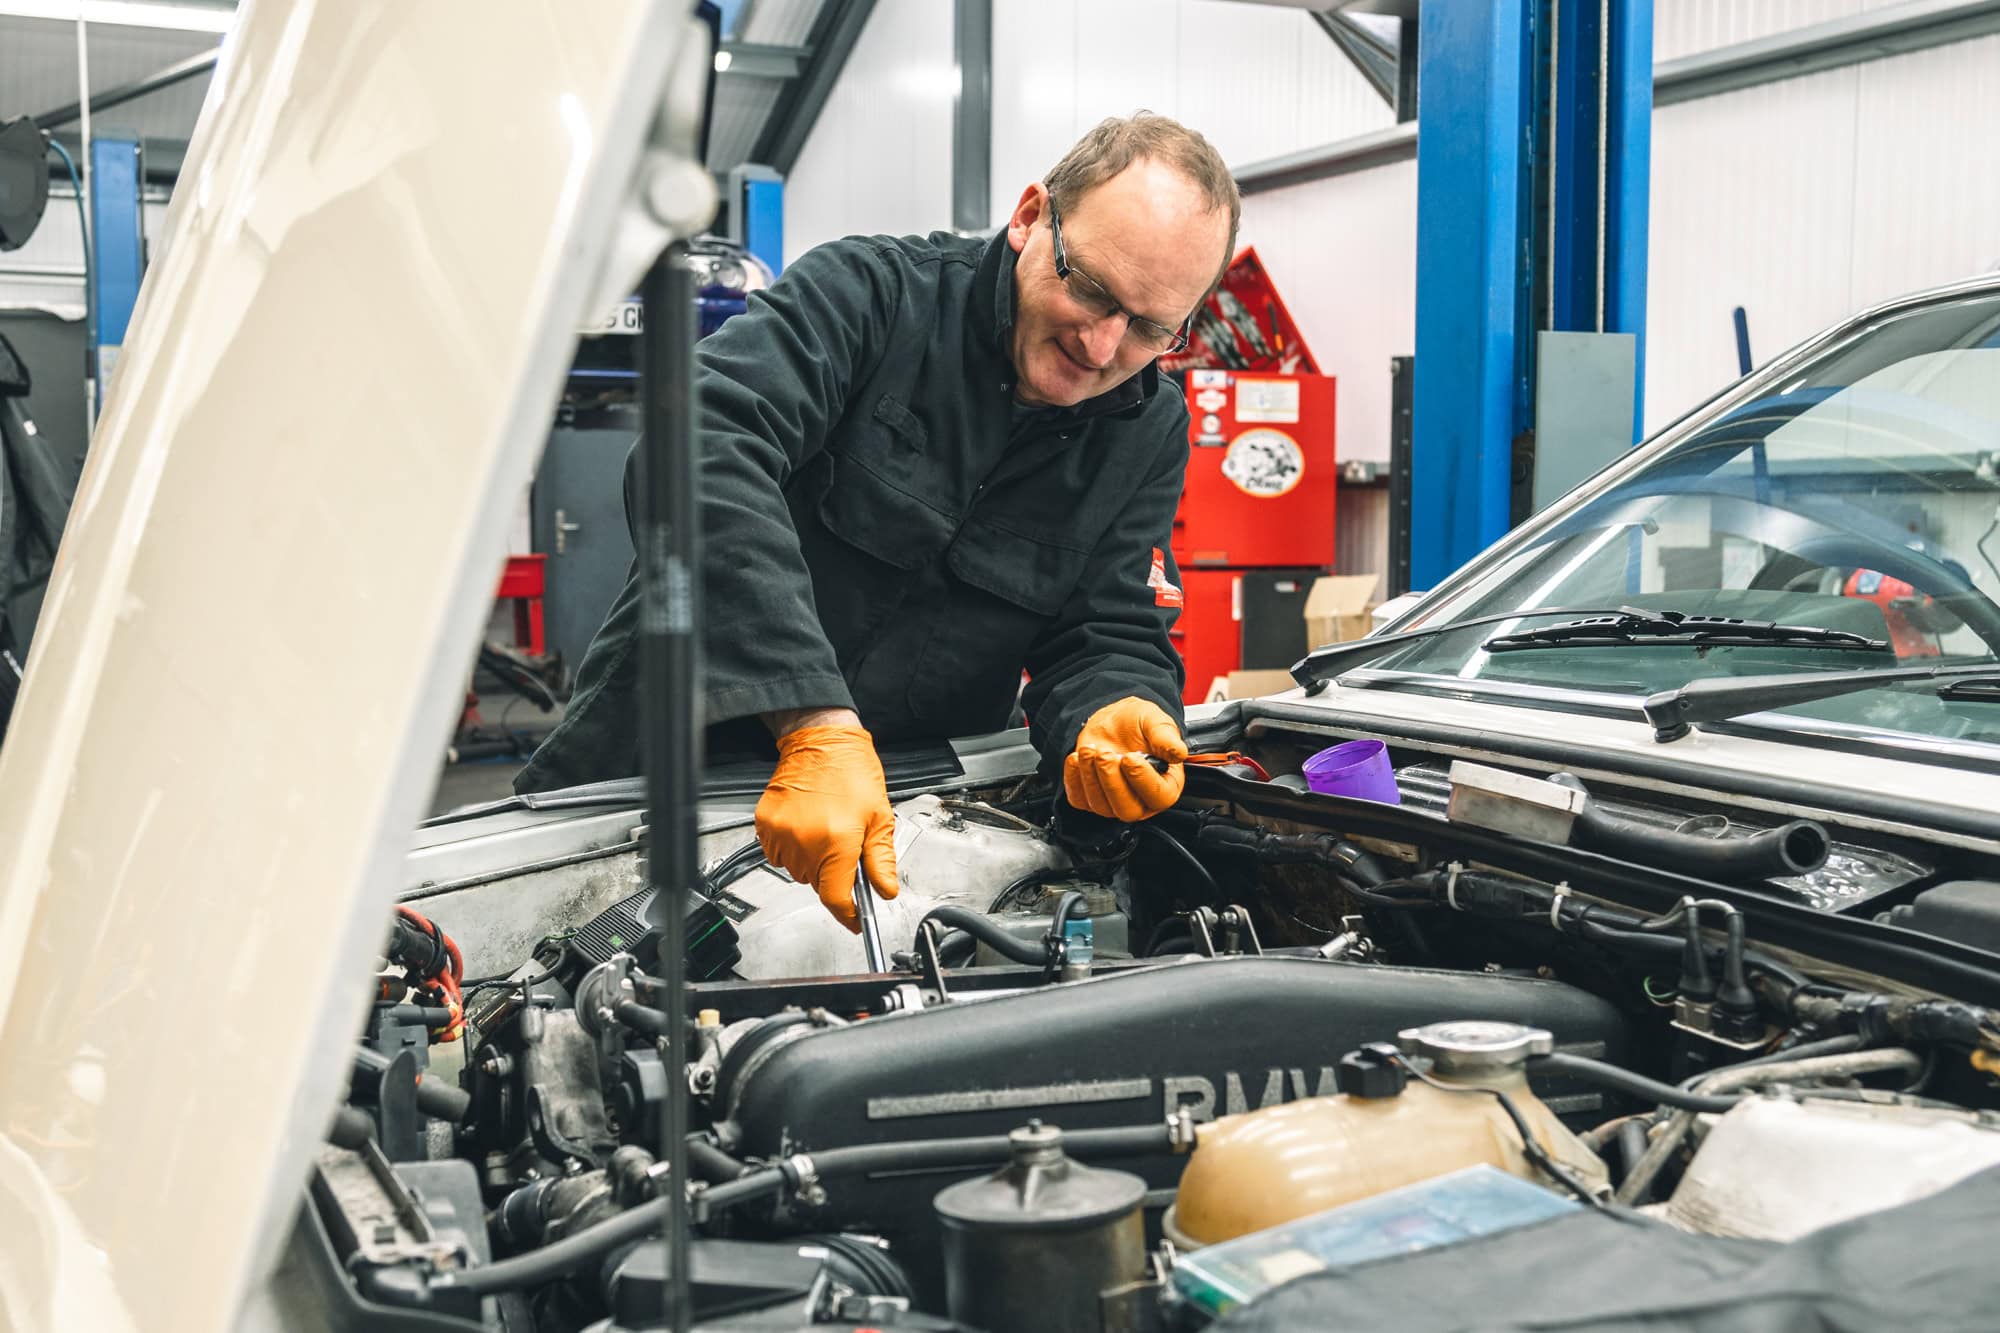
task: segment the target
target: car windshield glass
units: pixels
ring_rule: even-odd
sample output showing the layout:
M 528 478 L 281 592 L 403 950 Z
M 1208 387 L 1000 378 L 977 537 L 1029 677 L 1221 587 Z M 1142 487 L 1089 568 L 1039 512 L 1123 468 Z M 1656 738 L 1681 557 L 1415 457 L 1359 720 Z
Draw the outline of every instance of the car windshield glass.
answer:
M 2000 298 L 1986 293 L 1889 315 L 1842 338 L 1764 395 L 1700 421 L 1638 472 L 1571 509 L 1473 583 L 1399 629 L 1410 630 L 1517 609 L 1558 606 L 1620 606 L 1820 627 L 1888 641 L 1897 663 L 1929 666 L 2000 660 Z M 1726 647 L 1545 645 L 1532 652 L 1487 652 L 1482 645 L 1495 636 L 1550 624 L 1543 619 L 1447 632 L 1378 658 L 1371 670 L 1503 685 L 1513 694 L 1570 691 L 1642 696 L 1708 677 L 1882 668 L 1889 655 L 1778 643 Z M 2000 707 L 1941 700 L 1935 692 L 1885 682 L 1881 687 L 1786 708 L 1786 715 L 1889 732 L 2000 744 Z

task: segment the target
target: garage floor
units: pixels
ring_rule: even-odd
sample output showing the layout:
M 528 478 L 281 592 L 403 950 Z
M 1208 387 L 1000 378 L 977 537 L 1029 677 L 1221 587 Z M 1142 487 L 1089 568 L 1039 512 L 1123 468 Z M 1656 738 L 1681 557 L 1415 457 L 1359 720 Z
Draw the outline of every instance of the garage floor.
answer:
M 496 736 L 504 733 L 513 736 L 521 753 L 474 758 L 442 764 L 428 814 L 440 814 L 459 807 L 502 799 L 512 795 L 512 779 L 538 744 L 563 717 L 561 704 L 551 713 L 542 713 L 524 700 L 498 689 L 487 695 L 482 688 L 481 722 L 483 732 Z
M 442 766 L 429 812 L 434 816 L 462 806 L 502 799 L 513 795 L 511 781 L 524 762 L 510 757 L 460 762 Z

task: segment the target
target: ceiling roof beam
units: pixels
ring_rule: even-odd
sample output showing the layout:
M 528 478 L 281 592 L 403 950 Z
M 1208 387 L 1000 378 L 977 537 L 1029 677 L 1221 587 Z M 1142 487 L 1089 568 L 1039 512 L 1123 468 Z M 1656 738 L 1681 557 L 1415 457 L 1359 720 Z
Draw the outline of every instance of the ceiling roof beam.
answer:
M 873 9 L 875 0 L 826 0 L 815 20 L 809 44 L 812 54 L 802 74 L 789 82 L 760 134 L 750 160 L 772 167 L 783 175 L 789 175 Z

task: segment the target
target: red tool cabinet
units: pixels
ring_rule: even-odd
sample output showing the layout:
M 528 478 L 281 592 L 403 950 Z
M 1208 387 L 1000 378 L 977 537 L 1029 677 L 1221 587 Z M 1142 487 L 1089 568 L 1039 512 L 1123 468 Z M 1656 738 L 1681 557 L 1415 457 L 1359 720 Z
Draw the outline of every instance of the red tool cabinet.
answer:
M 1334 558 L 1336 477 L 1335 380 L 1327 376 L 1199 369 L 1186 372 L 1185 390 L 1189 408 L 1191 454 L 1182 500 L 1173 525 L 1172 545 L 1184 584 L 1184 607 L 1173 635 L 1187 665 L 1186 701 L 1201 701 L 1215 677 L 1243 667 L 1290 666 L 1290 662 L 1245 661 L 1239 577 L 1247 570 L 1331 568 Z M 1252 641 L 1268 641 L 1271 635 L 1255 634 Z

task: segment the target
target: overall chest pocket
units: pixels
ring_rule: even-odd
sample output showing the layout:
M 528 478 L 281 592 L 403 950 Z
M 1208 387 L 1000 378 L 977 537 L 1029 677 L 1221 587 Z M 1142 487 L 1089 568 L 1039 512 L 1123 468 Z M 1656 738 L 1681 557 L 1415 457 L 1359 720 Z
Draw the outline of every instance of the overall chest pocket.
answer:
M 819 517 L 829 531 L 848 544 L 900 570 L 910 570 L 938 556 L 952 539 L 958 516 L 937 499 L 935 464 L 928 458 L 928 436 L 922 421 L 893 397 L 883 395 L 870 416 L 856 424 L 827 456 L 829 475 L 818 504 Z
M 952 543 L 946 559 L 953 578 L 949 603 L 938 618 L 912 673 L 906 700 L 914 717 L 946 734 L 991 730 L 1003 726 L 1016 694 L 1029 648 L 1063 608 L 1085 569 L 1090 553 L 1086 548 L 1023 533 L 975 512 Z
M 1090 555 L 1090 547 L 1007 521 L 1006 517 L 975 512 L 962 526 L 946 558 L 957 579 L 1039 618 L 1049 618 L 1059 612 L 1082 575 Z

